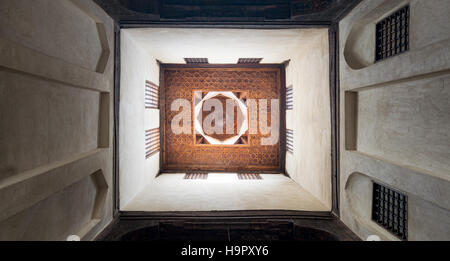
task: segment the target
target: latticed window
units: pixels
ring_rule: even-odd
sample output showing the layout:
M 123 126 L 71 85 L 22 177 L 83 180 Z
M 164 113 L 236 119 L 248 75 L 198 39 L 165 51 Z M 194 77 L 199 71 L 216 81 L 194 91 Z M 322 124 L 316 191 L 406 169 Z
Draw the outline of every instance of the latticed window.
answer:
M 409 6 L 405 6 L 391 15 L 382 20 L 376 24 L 376 50 L 375 61 L 380 61 L 393 56 L 400 54 L 409 50 L 409 23 L 410 11 Z
M 372 220 L 401 239 L 403 240 L 407 240 L 408 234 L 408 199 L 406 195 L 387 187 L 373 182 L 373 191 L 372 214 Z
M 286 132 L 286 151 L 293 154 L 294 147 L 293 146 L 293 138 L 294 140 L 293 134 L 293 130 L 289 129 L 287 129 Z
M 293 110 L 293 88 L 292 86 L 288 86 L 286 89 L 286 110 Z
M 239 58 L 238 60 L 238 64 L 258 64 L 264 59 L 262 58 Z
M 159 87 L 155 84 L 149 81 L 146 81 L 145 88 L 145 108 L 148 109 L 158 109 L 159 107 Z
M 146 130 L 145 133 L 145 148 L 146 158 L 150 158 L 153 155 L 160 151 L 160 132 L 159 128 L 155 128 L 155 129 Z
M 185 62 L 188 64 L 207 64 L 209 63 L 208 58 L 184 58 Z

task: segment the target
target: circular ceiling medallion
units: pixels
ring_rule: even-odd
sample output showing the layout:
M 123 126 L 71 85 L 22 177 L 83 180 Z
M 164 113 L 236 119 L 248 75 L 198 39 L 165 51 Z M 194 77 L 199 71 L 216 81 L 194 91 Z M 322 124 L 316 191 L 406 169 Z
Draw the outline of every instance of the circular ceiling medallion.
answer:
M 226 91 L 214 91 L 210 92 L 194 91 L 194 127 L 196 135 L 201 135 L 209 144 L 216 145 L 235 145 L 248 130 L 248 109 L 245 101 L 237 97 L 236 92 Z M 216 128 L 222 128 L 225 133 L 226 118 L 231 117 L 235 118 L 233 123 L 236 131 L 237 132 L 232 134 L 214 133 L 210 133 L 204 126 L 203 117 L 204 119 L 204 103 L 212 99 L 216 99 L 222 104 L 222 108 L 226 113 L 226 100 L 233 100 L 237 106 L 237 117 L 225 114 L 225 118 L 223 118 L 221 122 L 214 122 Z M 238 121 L 238 119 L 242 119 L 242 121 Z

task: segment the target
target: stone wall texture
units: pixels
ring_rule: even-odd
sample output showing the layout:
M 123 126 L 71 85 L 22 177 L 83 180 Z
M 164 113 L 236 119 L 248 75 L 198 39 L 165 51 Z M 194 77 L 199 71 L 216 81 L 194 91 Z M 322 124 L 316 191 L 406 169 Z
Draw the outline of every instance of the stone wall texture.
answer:
M 5 0 L 0 2 L 0 195 L 0 240 L 64 240 L 70 235 L 78 235 L 84 240 L 92 240 L 112 219 L 112 169 L 113 155 L 112 151 L 113 109 L 114 23 L 96 4 L 88 0 L 38 0 L 34 1 L 20 0 Z
M 450 150 L 449 130 L 450 126 L 450 74 L 450 18 L 448 14 L 450 2 L 443 0 L 394 0 L 365 0 L 340 22 L 340 86 L 341 92 L 340 145 L 340 211 L 342 220 L 356 233 L 364 239 L 371 234 L 377 234 L 384 240 L 396 240 L 398 239 L 371 220 L 372 196 L 372 182 L 381 183 L 404 193 L 409 197 L 408 220 L 408 240 L 450 240 Z M 374 63 L 375 43 L 375 23 L 407 4 L 410 6 L 410 48 L 408 52 Z

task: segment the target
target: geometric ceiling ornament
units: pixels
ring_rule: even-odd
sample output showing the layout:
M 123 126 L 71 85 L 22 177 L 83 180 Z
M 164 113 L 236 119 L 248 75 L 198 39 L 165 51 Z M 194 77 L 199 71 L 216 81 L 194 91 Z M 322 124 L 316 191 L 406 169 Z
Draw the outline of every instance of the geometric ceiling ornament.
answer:
M 247 145 L 248 143 L 248 110 L 246 100 L 247 94 L 246 92 L 218 91 L 211 91 L 207 92 L 199 91 L 194 91 L 194 128 L 195 144 L 198 145 Z M 219 122 L 214 122 L 214 126 L 224 130 L 224 134 L 211 133 L 204 129 L 204 123 L 203 121 L 208 114 L 204 108 L 205 103 L 212 99 L 216 99 L 221 103 L 224 114 Z M 230 119 L 230 117 L 233 119 L 234 133 L 225 133 L 226 119 Z M 231 100 L 234 101 L 236 110 L 227 110 L 227 100 Z

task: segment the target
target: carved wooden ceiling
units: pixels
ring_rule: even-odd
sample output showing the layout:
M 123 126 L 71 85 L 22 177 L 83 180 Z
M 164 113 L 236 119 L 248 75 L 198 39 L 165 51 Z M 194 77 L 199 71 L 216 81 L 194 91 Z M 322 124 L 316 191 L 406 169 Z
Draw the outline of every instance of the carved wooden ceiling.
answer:
M 227 21 L 230 22 L 263 22 L 267 21 L 288 22 L 298 21 L 307 22 L 310 24 L 323 24 L 337 22 L 361 0 L 152 0 L 94 0 L 112 16 L 116 20 L 124 24 L 134 24 L 164 21 L 207 22 Z
M 194 104 L 202 105 L 195 101 L 200 100 L 213 92 L 227 92 L 243 100 L 250 99 L 269 99 L 267 110 L 268 116 L 271 112 L 270 105 L 270 99 L 280 99 L 281 72 L 279 67 L 269 68 L 162 68 L 164 94 L 162 99 L 163 136 L 163 169 L 177 171 L 237 171 L 241 172 L 250 171 L 280 171 L 281 146 L 280 141 L 274 145 L 261 145 L 261 139 L 270 135 L 261 135 L 260 131 L 253 135 L 248 130 L 236 140 L 236 145 L 215 145 L 207 141 L 194 130 L 194 118 L 191 123 L 191 134 L 175 134 L 172 130 L 172 120 L 181 111 L 171 111 L 171 104 L 178 99 L 185 99 L 191 103 L 192 115 L 195 119 Z M 216 135 L 212 137 L 222 141 L 232 136 L 226 134 L 221 137 Z M 234 129 L 237 134 L 240 125 L 234 121 Z M 220 102 L 223 95 L 219 93 L 215 96 Z M 268 117 L 268 126 L 271 126 L 271 116 Z M 239 113 L 236 109 L 235 116 Z

